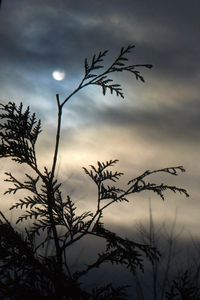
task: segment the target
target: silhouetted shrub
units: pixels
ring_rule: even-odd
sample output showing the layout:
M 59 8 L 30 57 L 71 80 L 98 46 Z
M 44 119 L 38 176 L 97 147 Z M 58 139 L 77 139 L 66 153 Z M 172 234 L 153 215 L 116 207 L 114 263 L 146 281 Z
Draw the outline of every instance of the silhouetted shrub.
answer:
M 34 175 L 25 172 L 26 181 L 20 181 L 11 173 L 5 173 L 7 177 L 6 181 L 13 184 L 4 194 L 15 194 L 26 190 L 28 195 L 18 200 L 10 209 L 22 209 L 23 213 L 16 222 L 25 224 L 26 220 L 32 220 L 32 226 L 21 233 L 8 221 L 2 212 L 0 216 L 0 295 L 1 299 L 116 299 L 125 299 L 124 287 L 115 288 L 111 285 L 96 288 L 92 291 L 84 291 L 81 285 L 81 278 L 91 270 L 98 267 L 107 262 L 123 265 L 133 273 L 138 268 L 143 269 L 143 257 L 147 256 L 150 261 L 155 261 L 159 259 L 159 253 L 156 248 L 150 245 L 137 243 L 129 239 L 123 238 L 107 229 L 103 222 L 104 212 L 106 208 L 119 202 L 128 202 L 130 195 L 144 191 L 152 191 L 164 199 L 164 192 L 168 190 L 188 195 L 185 189 L 169 185 L 152 183 L 148 180 L 151 175 L 157 173 L 164 173 L 175 176 L 186 170 L 181 166 L 173 167 L 144 172 L 142 175 L 130 180 L 125 188 L 119 188 L 117 184 L 123 173 L 111 170 L 118 160 L 112 160 L 104 162 L 98 162 L 96 166 L 91 165 L 89 169 L 83 168 L 85 172 L 96 186 L 97 190 L 96 210 L 77 213 L 75 203 L 70 195 L 63 195 L 61 191 L 61 184 L 57 180 L 55 174 L 59 147 L 62 115 L 64 106 L 71 97 L 85 87 L 91 85 L 100 86 L 104 95 L 109 91 L 124 99 L 123 91 L 120 84 L 114 82 L 110 76 L 114 73 L 127 71 L 133 74 L 137 80 L 145 81 L 138 68 L 142 67 L 151 68 L 150 64 L 138 65 L 129 65 L 126 56 L 135 46 L 129 46 L 126 48 L 122 48 L 118 56 L 108 68 L 104 68 L 102 63 L 107 51 L 94 55 L 91 62 L 85 61 L 85 73 L 83 79 L 75 90 L 62 101 L 57 93 L 56 97 L 58 112 L 58 118 L 55 148 L 52 166 L 49 171 L 46 167 L 39 169 L 37 162 L 36 143 L 41 130 L 41 122 L 36 118 L 35 114 L 31 114 L 29 107 L 24 109 L 22 103 L 18 106 L 13 102 L 1 105 L 0 120 L 1 118 L 0 131 L 1 142 L 0 147 L 0 158 L 11 158 L 15 163 L 25 165 L 32 169 Z M 105 251 L 99 253 L 95 261 L 83 269 L 71 272 L 66 255 L 66 250 L 86 236 L 95 236 L 106 241 Z M 54 252 L 50 256 L 41 249 L 48 246 L 50 242 L 53 246 Z

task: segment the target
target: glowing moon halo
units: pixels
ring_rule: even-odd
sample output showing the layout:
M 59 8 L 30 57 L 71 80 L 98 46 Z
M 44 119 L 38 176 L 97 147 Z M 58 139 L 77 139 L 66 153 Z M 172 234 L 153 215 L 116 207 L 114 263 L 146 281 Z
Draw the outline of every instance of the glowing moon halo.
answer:
M 55 70 L 52 72 L 52 76 L 55 80 L 60 81 L 64 80 L 65 76 L 65 72 L 62 70 Z

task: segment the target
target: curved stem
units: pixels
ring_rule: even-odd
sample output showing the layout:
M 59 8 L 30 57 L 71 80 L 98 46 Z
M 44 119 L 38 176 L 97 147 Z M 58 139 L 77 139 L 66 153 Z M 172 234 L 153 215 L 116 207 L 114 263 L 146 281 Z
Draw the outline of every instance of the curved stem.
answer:
M 56 137 L 55 150 L 54 154 L 52 167 L 51 174 L 51 179 L 52 181 L 54 176 L 57 160 L 58 152 L 60 137 L 61 124 L 62 112 L 62 105 L 60 105 L 59 94 L 56 94 L 57 103 L 58 111 L 58 119 L 57 130 Z

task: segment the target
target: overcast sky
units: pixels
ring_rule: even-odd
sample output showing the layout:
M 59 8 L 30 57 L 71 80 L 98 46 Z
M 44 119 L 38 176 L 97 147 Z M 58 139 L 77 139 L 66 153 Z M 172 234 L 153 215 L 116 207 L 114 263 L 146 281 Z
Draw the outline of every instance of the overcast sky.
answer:
M 51 165 L 57 116 L 55 94 L 59 93 L 62 100 L 76 87 L 84 74 L 84 58 L 91 59 L 93 54 L 103 50 L 109 50 L 105 64 L 110 65 L 119 52 L 121 47 L 135 44 L 135 48 L 129 56 L 130 62 L 135 64 L 146 63 L 153 64 L 153 69 L 141 70 L 146 82 L 139 82 L 130 74 L 121 73 L 115 77 L 116 82 L 122 84 L 125 96 L 124 100 L 114 95 L 103 96 L 100 87 L 88 87 L 72 98 L 67 104 L 64 110 L 62 140 L 59 156 L 58 176 L 65 185 L 65 191 L 72 194 L 80 209 L 87 209 L 94 200 L 95 189 L 80 167 L 95 164 L 97 160 L 119 159 L 119 169 L 125 173 L 123 183 L 149 169 L 183 165 L 187 172 L 179 176 L 166 179 L 169 184 L 181 186 L 188 189 L 190 198 L 168 194 L 164 203 L 155 195 L 148 193 L 130 198 L 130 204 L 121 204 L 108 211 L 107 218 L 109 223 L 131 226 L 136 222 L 143 221 L 148 214 L 148 201 L 151 197 L 155 219 L 167 221 L 174 218 L 176 207 L 178 208 L 178 223 L 194 234 L 199 233 L 200 189 L 200 162 L 199 158 L 200 136 L 200 87 L 199 83 L 200 77 L 199 63 L 200 59 L 199 18 L 200 4 L 199 0 L 176 0 L 170 1 L 150 0 L 108 0 L 45 0 L 4 0 L 0 12 L 0 94 L 1 102 L 14 101 L 18 103 L 23 102 L 25 106 L 30 105 L 32 110 L 42 120 L 43 130 L 38 143 L 38 155 L 41 166 Z M 52 79 L 52 72 L 57 69 L 63 69 L 66 74 L 65 80 L 59 82 Z M 1 163 L 1 175 L 5 170 L 5 162 Z M 4 199 L 1 205 L 6 212 L 7 205 Z M 16 174 L 21 171 L 16 168 Z M 156 178 L 162 182 L 163 178 Z

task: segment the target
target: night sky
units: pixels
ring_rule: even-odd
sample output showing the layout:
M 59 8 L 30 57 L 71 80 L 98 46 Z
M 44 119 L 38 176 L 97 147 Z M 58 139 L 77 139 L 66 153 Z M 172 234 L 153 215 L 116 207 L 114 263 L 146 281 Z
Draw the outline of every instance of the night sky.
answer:
M 40 136 L 37 149 L 41 166 L 51 166 L 57 115 L 56 108 L 56 92 L 63 100 L 78 85 L 84 74 L 84 58 L 91 59 L 93 54 L 109 49 L 104 65 L 109 65 L 119 53 L 121 46 L 136 45 L 129 57 L 130 64 L 153 64 L 153 69 L 141 69 L 146 82 L 136 81 L 133 75 L 127 73 L 117 74 L 114 80 L 122 85 L 125 96 L 124 100 L 108 93 L 103 97 L 101 87 L 88 87 L 73 97 L 64 108 L 62 138 L 57 175 L 64 184 L 64 190 L 74 198 L 80 210 L 93 207 L 96 190 L 93 185 L 83 172 L 82 167 L 94 164 L 99 160 L 119 159 L 118 168 L 125 173 L 122 184 L 149 169 L 183 165 L 187 171 L 177 177 L 156 177 L 157 182 L 167 181 L 167 183 L 187 188 L 191 198 L 167 193 L 165 203 L 154 194 L 145 193 L 131 197 L 129 204 L 120 203 L 107 211 L 106 218 L 108 223 L 132 228 L 136 222 L 144 222 L 148 214 L 149 199 L 151 199 L 155 220 L 168 222 L 174 219 L 176 207 L 178 211 L 177 224 L 184 227 L 185 232 L 190 232 L 194 235 L 198 234 L 200 222 L 199 217 L 200 207 L 199 194 L 200 162 L 199 158 L 200 138 L 200 89 L 199 85 L 200 77 L 199 65 L 200 59 L 200 20 L 199 16 L 200 6 L 199 0 L 188 1 L 184 0 L 163 1 L 157 0 L 111 0 L 107 1 L 99 0 L 45 0 L 3 0 L 0 12 L 0 96 L 2 104 L 10 101 L 23 102 L 25 106 L 29 105 L 42 121 L 43 131 Z M 63 81 L 55 81 L 52 76 L 52 72 L 57 69 L 65 70 L 66 76 Z M 9 200 L 2 196 L 1 208 L 9 217 L 8 206 Z M 1 176 L 11 165 L 2 160 L 0 170 Z M 16 168 L 16 176 L 21 174 L 21 169 Z

